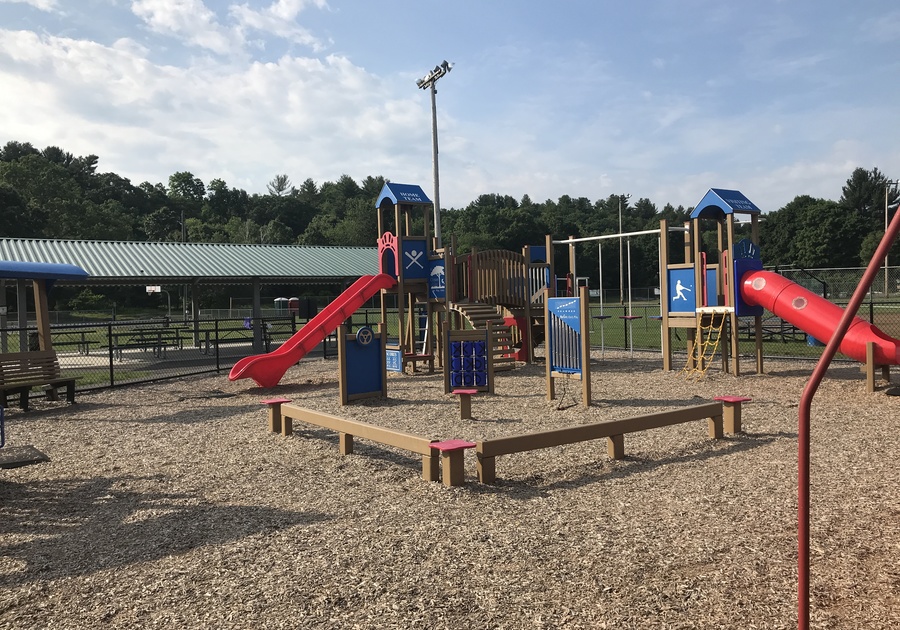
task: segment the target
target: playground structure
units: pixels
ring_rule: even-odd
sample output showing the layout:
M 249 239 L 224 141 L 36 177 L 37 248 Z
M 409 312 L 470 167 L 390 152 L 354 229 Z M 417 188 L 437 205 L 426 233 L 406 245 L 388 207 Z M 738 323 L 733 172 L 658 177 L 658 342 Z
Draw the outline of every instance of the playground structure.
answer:
M 552 262 L 547 259 L 547 247 L 525 247 L 521 254 L 503 250 L 473 251 L 467 254 L 459 254 L 455 236 L 451 237 L 449 246 L 437 248 L 430 234 L 429 210 L 431 203 L 419 186 L 387 183 L 377 201 L 379 271 L 397 278 L 396 286 L 382 293 L 381 314 L 383 322 L 387 319 L 388 295 L 395 294 L 398 314 L 398 343 L 391 347 L 402 355 L 401 370 L 425 361 L 433 371 L 436 351 L 443 346 L 441 339 L 434 339 L 444 331 L 443 322 L 448 322 L 450 330 L 474 329 L 486 330 L 490 322 L 493 368 L 497 371 L 512 369 L 516 360 L 527 362 L 533 360 L 534 339 L 542 337 L 543 292 L 552 277 Z
M 543 298 L 552 277 L 552 260 L 548 260 L 549 238 L 545 247 L 525 247 L 522 253 L 496 250 L 457 254 L 456 238 L 451 238 L 449 246 L 437 248 L 429 220 L 431 202 L 418 185 L 386 183 L 377 201 L 378 247 L 379 274 L 360 278 L 292 337 L 273 352 L 243 358 L 234 365 L 229 375 L 230 381 L 249 377 L 262 387 L 275 387 L 286 371 L 347 320 L 367 301 L 380 294 L 382 324 L 388 322 L 389 302 L 395 302 L 397 313 L 396 331 L 390 330 L 386 351 L 391 370 L 403 372 L 424 363 L 432 373 L 436 360 L 444 369 L 447 360 L 436 351 L 443 347 L 444 321 L 453 330 L 469 329 L 487 331 L 493 371 L 511 370 L 517 361 L 533 361 L 533 346 L 543 338 Z
M 763 270 L 760 256 L 758 220 L 760 212 L 758 207 L 737 190 L 710 189 L 690 214 L 690 228 L 684 232 L 684 262 L 673 263 L 670 258 L 670 246 L 667 238 L 660 239 L 660 282 L 663 360 L 665 370 L 672 370 L 672 331 L 679 328 L 686 329 L 688 341 L 687 369 L 703 372 L 707 369 L 716 350 L 721 350 L 723 369 L 737 376 L 741 373 L 739 345 L 739 318 L 752 317 L 757 373 L 764 373 L 762 345 L 763 340 L 762 321 L 763 309 L 768 310 L 823 343 L 831 338 L 845 311 L 840 307 L 775 273 Z M 889 380 L 889 366 L 900 364 L 900 341 L 890 337 L 874 326 L 856 316 L 840 345 L 840 351 L 851 358 L 866 364 L 870 384 L 878 367 Z M 750 239 L 735 240 L 735 214 L 745 214 L 750 216 Z M 715 251 L 703 252 L 702 227 L 714 221 L 716 229 Z M 660 224 L 660 234 L 668 234 L 669 228 L 664 219 Z

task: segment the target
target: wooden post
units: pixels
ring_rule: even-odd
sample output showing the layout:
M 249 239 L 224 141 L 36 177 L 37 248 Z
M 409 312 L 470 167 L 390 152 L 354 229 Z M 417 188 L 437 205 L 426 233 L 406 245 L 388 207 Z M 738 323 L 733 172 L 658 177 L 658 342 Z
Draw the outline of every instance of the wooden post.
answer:
M 723 436 L 723 418 L 722 414 L 717 416 L 713 416 L 708 419 L 708 436 L 712 439 L 721 439 Z
M 39 350 L 52 350 L 52 342 L 49 318 L 49 309 L 48 305 L 46 280 L 41 279 L 33 281 L 33 286 L 37 332 L 39 341 Z M 19 305 L 20 310 L 24 311 L 25 307 L 23 303 Z
M 740 376 L 739 324 L 737 316 L 737 299 L 740 289 L 734 277 L 735 271 L 734 262 L 732 258 L 734 249 L 734 214 L 726 215 L 727 235 L 726 247 L 728 255 L 722 259 L 720 266 L 720 272 L 727 281 L 726 289 L 728 297 L 727 305 L 733 308 L 729 318 L 729 333 L 733 375 Z M 723 356 L 725 351 L 723 347 Z
M 672 371 L 671 330 L 669 326 L 668 297 L 669 293 L 668 278 L 669 251 L 668 234 L 668 223 L 666 219 L 661 219 L 660 224 L 659 257 L 660 289 L 661 342 L 662 346 L 663 366 L 663 371 Z M 601 288 L 601 301 L 602 299 L 602 286 Z
M 866 342 L 866 362 L 864 369 L 866 376 L 866 389 L 868 393 L 874 393 L 876 386 L 876 368 L 881 367 L 882 380 L 888 384 L 891 382 L 889 365 L 876 365 L 874 357 L 875 355 L 875 342 Z
M 550 355 L 550 343 L 551 331 L 549 307 L 549 303 L 550 293 L 548 288 L 544 296 L 544 320 L 546 329 L 545 332 L 545 364 L 547 400 L 551 401 L 555 399 L 555 390 L 554 379 L 552 375 L 552 358 Z
M 590 333 L 590 318 L 588 298 L 589 296 L 587 287 L 581 287 L 579 292 L 581 313 L 581 349 L 582 363 L 581 368 L 582 390 L 582 401 L 585 408 L 591 407 L 591 377 L 590 358 L 591 354 Z
M 431 482 L 438 481 L 440 477 L 440 460 L 436 451 L 432 450 L 430 455 L 423 455 L 422 474 L 423 480 Z
M 549 268 L 547 284 L 549 291 L 549 297 L 556 297 L 556 283 L 554 259 L 554 255 L 552 235 L 545 235 L 545 246 L 548 268 Z M 547 295 L 545 295 L 546 300 Z
M 341 455 L 349 455 L 353 453 L 353 435 L 343 432 L 339 432 L 339 451 Z
M 867 393 L 873 393 L 875 390 L 875 373 L 874 352 L 875 346 L 874 342 L 866 342 L 866 361 L 865 365 L 866 383 L 866 389 Z
M 624 458 L 624 434 L 618 434 L 616 435 L 608 436 L 607 438 L 608 458 L 617 460 Z
M 496 482 L 496 458 L 493 456 L 485 456 L 478 452 L 476 462 L 478 480 L 480 483 L 489 484 Z
M 471 400 L 472 395 L 477 394 L 478 390 L 476 389 L 455 389 L 451 392 L 459 397 L 460 407 L 460 420 L 472 419 L 471 408 Z

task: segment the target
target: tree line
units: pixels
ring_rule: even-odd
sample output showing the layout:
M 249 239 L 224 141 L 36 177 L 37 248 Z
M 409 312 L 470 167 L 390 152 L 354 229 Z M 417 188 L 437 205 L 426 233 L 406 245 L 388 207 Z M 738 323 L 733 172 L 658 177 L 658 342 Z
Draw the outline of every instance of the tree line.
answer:
M 268 185 L 266 194 L 250 194 L 217 178 L 205 183 L 188 171 L 174 172 L 166 184 L 143 182 L 137 185 L 115 173 L 98 171 L 98 155 L 76 156 L 54 145 L 39 150 L 28 142 L 8 141 L 0 150 L 0 237 L 97 240 L 170 241 L 355 246 L 373 246 L 378 238 L 374 205 L 386 179 L 381 176 L 368 176 L 359 183 L 347 175 L 319 184 L 309 178 L 296 187 L 287 174 L 277 174 Z M 526 194 L 520 200 L 505 194 L 483 194 L 463 208 L 441 209 L 442 232 L 447 241 L 454 234 L 460 250 L 497 248 L 518 251 L 525 245 L 543 245 L 546 233 L 557 239 L 656 229 L 662 217 L 677 226 L 687 219 L 691 209 L 666 203 L 661 209 L 647 198 L 618 193 L 599 200 L 564 195 L 555 200 L 534 201 Z M 859 266 L 867 264 L 884 231 L 885 202 L 893 212 L 900 194 L 892 181 L 878 169 L 856 168 L 847 180 L 837 201 L 799 195 L 783 207 L 763 215 L 760 225 L 760 243 L 764 264 L 807 268 Z M 658 280 L 656 236 L 631 239 L 632 285 L 656 287 Z M 577 247 L 577 274 L 590 277 L 590 286 L 597 287 L 599 263 L 596 244 Z M 604 286 L 609 289 L 618 287 L 619 250 L 616 242 L 603 247 Z M 715 234 L 704 234 L 704 248 L 715 257 Z M 891 257 L 900 261 L 900 245 L 895 244 Z M 559 251 L 561 271 L 568 270 L 564 255 Z M 673 251 L 679 251 L 678 236 L 673 236 Z

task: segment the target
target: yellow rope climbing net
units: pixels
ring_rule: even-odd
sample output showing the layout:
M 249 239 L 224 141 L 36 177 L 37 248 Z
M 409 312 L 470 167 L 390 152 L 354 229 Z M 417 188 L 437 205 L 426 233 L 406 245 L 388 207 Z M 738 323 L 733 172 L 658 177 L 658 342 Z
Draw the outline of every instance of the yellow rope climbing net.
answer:
M 723 313 L 713 313 L 697 317 L 697 325 L 695 337 L 688 360 L 681 372 L 685 377 L 700 380 L 707 372 L 718 349 L 727 315 Z

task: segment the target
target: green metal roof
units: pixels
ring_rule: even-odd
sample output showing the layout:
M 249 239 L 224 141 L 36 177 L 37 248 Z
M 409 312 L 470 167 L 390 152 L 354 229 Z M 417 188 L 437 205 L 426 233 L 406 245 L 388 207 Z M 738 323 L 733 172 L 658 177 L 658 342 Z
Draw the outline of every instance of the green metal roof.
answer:
M 62 263 L 76 265 L 89 273 L 89 278 L 74 280 L 61 280 L 58 284 L 99 285 L 148 284 L 244 284 L 256 279 L 265 284 L 294 284 L 329 283 L 378 273 L 377 247 L 341 247 L 162 242 L 135 242 L 1 238 L 0 243 L 0 260 L 29 262 Z

